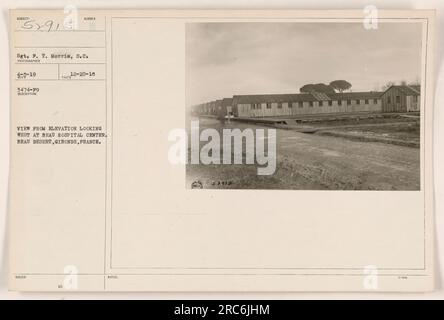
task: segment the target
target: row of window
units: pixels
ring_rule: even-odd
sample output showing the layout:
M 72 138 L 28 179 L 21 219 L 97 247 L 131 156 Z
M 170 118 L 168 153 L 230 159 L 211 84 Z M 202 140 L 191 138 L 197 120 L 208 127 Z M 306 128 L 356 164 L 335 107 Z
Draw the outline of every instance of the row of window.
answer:
M 288 103 L 289 108 L 295 107 L 297 104 L 299 108 L 303 108 L 303 103 L 304 102 L 300 101 L 298 102 Z M 330 100 L 328 101 L 318 101 L 318 106 L 322 107 L 324 104 L 324 102 L 327 102 L 328 106 L 332 106 L 334 101 Z M 253 103 L 252 105 L 251 103 L 252 109 L 261 109 L 261 104 L 259 103 Z M 271 109 L 272 107 L 272 103 L 266 103 L 266 107 L 267 109 Z M 369 99 L 365 99 L 363 103 L 367 105 L 371 103 L 370 102 Z M 309 101 L 309 106 L 311 107 L 315 106 L 313 101 Z M 352 101 L 353 100 L 345 100 L 347 104 L 347 105 L 351 105 Z M 283 104 L 281 103 L 277 103 L 277 108 L 282 108 Z M 357 99 L 355 101 L 357 105 L 361 104 L 361 100 Z M 378 103 L 378 99 L 371 99 L 373 100 L 373 104 L 377 104 Z M 337 103 L 339 106 L 342 105 L 342 100 L 338 100 Z

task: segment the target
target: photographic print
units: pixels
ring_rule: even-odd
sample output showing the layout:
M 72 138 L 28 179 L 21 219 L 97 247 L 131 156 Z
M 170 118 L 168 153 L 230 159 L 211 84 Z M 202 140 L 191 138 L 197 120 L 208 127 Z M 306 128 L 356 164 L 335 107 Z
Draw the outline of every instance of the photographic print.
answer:
M 279 189 L 302 190 L 420 190 L 421 77 L 422 23 L 380 22 L 375 26 L 368 26 L 361 22 L 342 22 L 213 22 L 186 23 L 186 124 L 188 131 L 188 156 L 186 168 L 186 187 L 194 189 Z
M 356 10 L 135 10 L 15 9 L 9 11 L 10 67 L 10 160 L 8 201 L 9 291 L 50 292 L 248 292 L 428 292 L 435 288 L 433 148 L 434 96 L 435 10 L 387 10 L 371 5 Z

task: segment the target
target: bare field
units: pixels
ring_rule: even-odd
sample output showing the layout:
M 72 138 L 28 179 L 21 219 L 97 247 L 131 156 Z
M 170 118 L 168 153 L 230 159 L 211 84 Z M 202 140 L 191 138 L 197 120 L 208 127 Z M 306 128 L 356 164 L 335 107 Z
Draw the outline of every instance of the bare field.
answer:
M 374 125 L 358 127 L 353 127 L 335 128 L 334 131 L 339 132 L 343 132 L 355 135 L 359 135 L 370 138 L 379 138 L 390 139 L 398 141 L 403 141 L 412 145 L 419 147 L 420 141 L 420 127 L 419 123 L 415 122 L 406 122 L 404 123 L 400 123 L 388 125 L 384 125 L 378 126 Z
M 199 181 L 203 188 L 234 189 L 283 189 L 308 190 L 420 190 L 420 159 L 419 148 L 414 148 L 378 142 L 353 141 L 339 137 L 300 133 L 293 130 L 277 129 L 277 164 L 275 174 L 268 176 L 257 176 L 256 165 L 218 165 L 188 164 L 186 169 L 187 187 L 191 187 L 192 182 Z M 365 131 L 383 135 L 388 134 L 394 137 L 403 138 L 412 138 L 419 132 L 419 128 L 391 128 L 389 132 L 381 127 L 366 127 Z M 225 128 L 253 129 L 265 127 L 237 122 L 228 125 L 216 120 L 200 119 L 200 129 L 213 128 L 219 131 Z

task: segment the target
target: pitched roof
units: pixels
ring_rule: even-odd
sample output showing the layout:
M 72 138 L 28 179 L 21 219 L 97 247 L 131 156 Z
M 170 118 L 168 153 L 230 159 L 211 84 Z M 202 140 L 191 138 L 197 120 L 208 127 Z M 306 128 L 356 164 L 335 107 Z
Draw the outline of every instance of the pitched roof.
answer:
M 419 85 L 409 85 L 408 87 L 417 92 L 418 92 L 419 95 L 421 91 L 421 86 Z
M 371 92 L 353 92 L 333 93 L 327 93 L 328 96 L 333 100 L 337 100 L 342 99 L 340 100 L 355 99 L 371 99 L 380 98 L 383 93 L 384 92 L 369 91 Z
M 331 98 L 326 94 L 328 93 L 315 92 L 311 92 L 311 93 L 315 98 L 316 100 L 320 101 L 331 100 Z
M 232 106 L 232 102 L 233 98 L 223 98 L 222 101 L 222 105 L 223 107 Z
M 263 103 L 284 102 L 310 101 L 316 101 L 312 94 L 265 94 L 263 95 L 237 95 L 233 96 L 233 104 Z
M 225 107 L 231 106 L 233 103 L 233 98 L 223 98 L 222 101 L 222 106 Z
M 314 101 L 339 100 L 356 99 L 371 99 L 380 98 L 383 92 L 346 92 L 344 93 L 312 93 L 290 94 L 276 94 L 254 95 L 237 95 L 233 96 L 233 104 L 265 103 L 270 102 L 296 102 L 303 101 L 307 102 Z
M 404 85 L 394 85 L 390 87 L 384 92 L 386 92 L 392 88 L 396 88 L 404 94 L 407 95 L 420 95 L 420 86 L 418 85 L 410 85 L 412 86 Z

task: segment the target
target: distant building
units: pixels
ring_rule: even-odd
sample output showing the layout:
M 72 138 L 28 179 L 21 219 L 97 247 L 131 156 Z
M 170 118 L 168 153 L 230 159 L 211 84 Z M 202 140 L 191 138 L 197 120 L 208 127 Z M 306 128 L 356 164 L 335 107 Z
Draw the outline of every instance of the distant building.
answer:
M 194 106 L 193 110 L 197 114 L 214 116 L 219 118 L 223 118 L 228 114 L 238 117 L 270 117 L 291 116 L 328 113 L 367 112 L 404 112 L 419 111 L 420 102 L 420 86 L 392 86 L 384 92 L 355 92 L 333 93 L 321 93 L 317 92 L 294 94 L 273 94 L 251 95 L 236 95 L 231 98 L 225 98 Z
M 407 112 L 420 111 L 420 86 L 397 85 L 393 85 L 386 90 L 381 96 L 382 100 L 383 112 Z
M 314 93 L 296 94 L 249 95 L 239 95 L 233 97 L 234 114 L 238 117 L 260 117 L 289 116 L 307 114 L 332 113 L 359 112 L 381 112 L 381 92 L 365 92 L 343 93 Z
M 222 101 L 222 109 L 219 115 L 219 117 L 224 118 L 229 115 L 232 116 L 233 114 L 233 99 L 231 98 L 223 98 Z

